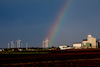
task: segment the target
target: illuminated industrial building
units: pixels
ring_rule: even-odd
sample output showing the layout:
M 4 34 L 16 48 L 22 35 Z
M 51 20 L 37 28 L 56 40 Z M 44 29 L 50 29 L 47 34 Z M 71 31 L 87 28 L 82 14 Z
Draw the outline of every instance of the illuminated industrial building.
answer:
M 76 49 L 81 48 L 82 47 L 82 43 L 73 43 L 73 47 Z
M 95 38 L 90 35 L 89 35 L 86 37 L 88 38 L 83 40 L 83 44 L 85 47 L 96 48 L 96 38 Z M 90 46 L 89 47 L 89 45 L 90 45 Z

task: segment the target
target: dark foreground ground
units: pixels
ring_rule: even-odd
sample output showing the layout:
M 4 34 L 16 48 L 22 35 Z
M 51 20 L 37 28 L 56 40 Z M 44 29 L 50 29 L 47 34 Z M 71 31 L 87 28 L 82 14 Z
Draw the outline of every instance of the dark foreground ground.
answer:
M 65 66 L 69 67 L 73 66 L 74 67 L 81 67 L 79 66 L 83 67 L 90 66 L 95 66 L 93 67 L 98 66 L 100 66 L 100 50 L 98 49 L 82 49 L 78 50 L 64 50 L 62 51 L 58 50 L 46 51 L 48 50 L 44 51 L 37 51 L 25 53 L 25 51 L 22 55 L 20 52 L 14 52 L 14 54 L 12 53 L 7 54 L 6 52 L 6 54 L 2 53 L 0 53 L 0 67 L 5 67 L 3 66 L 10 67 L 20 67 L 18 66 L 25 67 L 65 67 Z M 31 54 L 28 54 L 29 53 Z

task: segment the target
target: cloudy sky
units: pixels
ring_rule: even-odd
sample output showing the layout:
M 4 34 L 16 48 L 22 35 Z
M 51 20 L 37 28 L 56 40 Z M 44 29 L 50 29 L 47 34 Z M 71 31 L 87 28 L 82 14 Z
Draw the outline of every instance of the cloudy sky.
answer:
M 52 26 L 59 13 L 63 7 L 63 6 L 66 1 L 67 0 L 0 0 L 0 48 L 6 48 L 8 43 L 10 43 L 11 40 L 13 40 L 16 45 L 16 39 L 21 39 L 23 44 L 23 47 L 25 47 L 25 43 L 29 42 L 28 43 L 28 46 L 31 47 L 40 47 L 42 46 L 42 42 L 48 34 L 48 32 Z M 69 12 L 67 16 L 66 14 L 63 20 L 65 21 L 61 22 L 60 28 L 59 29 L 57 34 L 56 32 L 56 37 L 53 44 L 51 45 L 53 46 L 66 45 L 64 44 L 71 46 L 73 42 L 81 42 L 82 40 L 82 39 L 86 38 L 89 33 L 98 39 L 100 39 L 100 0 L 72 0 L 72 2 L 69 7 L 68 12 Z

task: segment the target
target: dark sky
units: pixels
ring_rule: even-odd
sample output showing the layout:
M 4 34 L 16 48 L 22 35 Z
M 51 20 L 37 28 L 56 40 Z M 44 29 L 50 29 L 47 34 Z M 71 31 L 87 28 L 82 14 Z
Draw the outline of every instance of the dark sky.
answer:
M 16 39 L 21 39 L 23 44 L 23 47 L 25 47 L 25 43 L 28 42 L 28 46 L 31 47 L 40 47 L 42 46 L 42 42 L 48 34 L 48 32 L 51 26 L 53 25 L 54 21 L 57 17 L 59 12 L 63 6 L 63 4 L 67 1 L 65 0 L 0 0 L 0 48 L 6 48 L 8 43 L 10 43 L 11 40 L 13 40 L 16 45 Z M 68 11 L 69 11 L 68 15 L 65 16 L 63 21 L 60 26 L 59 33 L 58 31 L 57 36 L 55 39 L 53 46 L 66 45 L 64 44 L 71 46 L 73 42 L 81 42 L 82 40 L 82 39 L 86 38 L 89 33 L 98 39 L 100 39 L 100 0 L 72 0 L 71 6 L 69 7 Z

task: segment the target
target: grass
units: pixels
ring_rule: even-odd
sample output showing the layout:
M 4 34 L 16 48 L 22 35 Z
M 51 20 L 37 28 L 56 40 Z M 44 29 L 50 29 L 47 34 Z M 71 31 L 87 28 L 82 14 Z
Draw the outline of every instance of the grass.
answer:
M 48 52 L 14 52 L 12 51 L 8 52 L 9 51 L 3 51 L 5 52 L 0 52 L 0 54 L 48 54 Z

